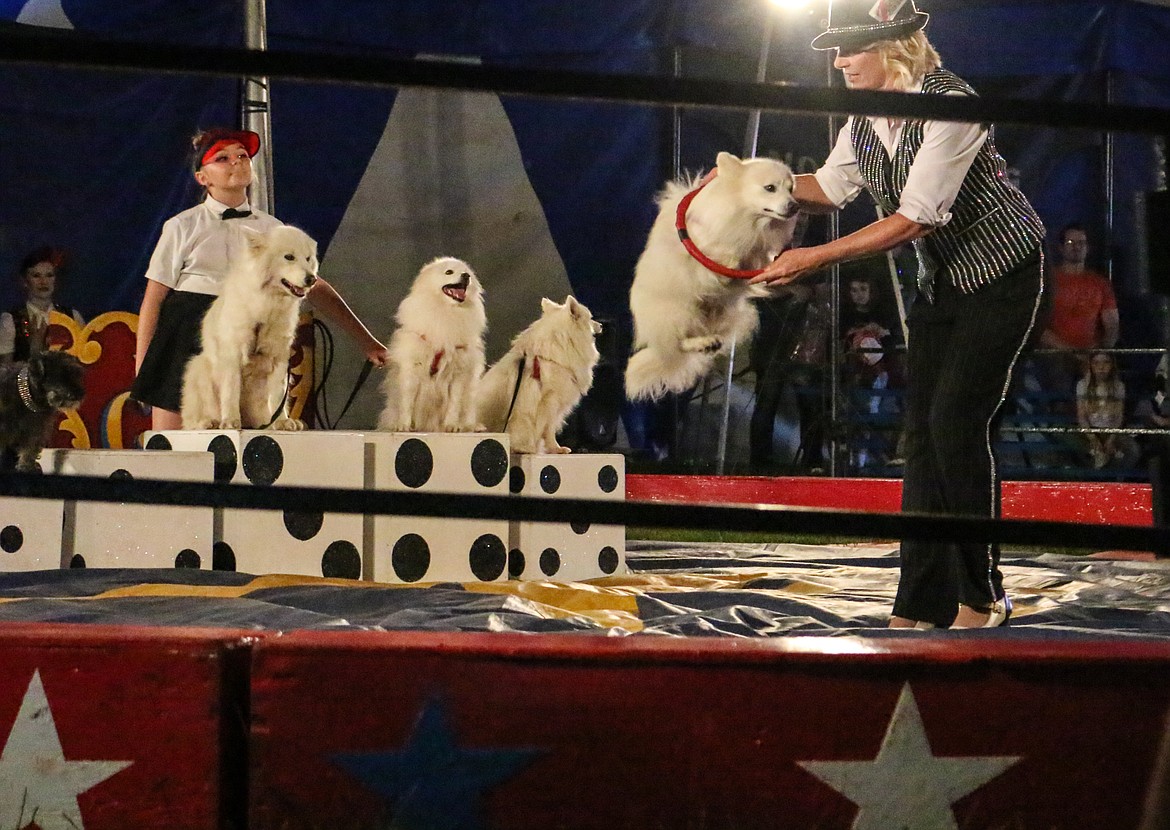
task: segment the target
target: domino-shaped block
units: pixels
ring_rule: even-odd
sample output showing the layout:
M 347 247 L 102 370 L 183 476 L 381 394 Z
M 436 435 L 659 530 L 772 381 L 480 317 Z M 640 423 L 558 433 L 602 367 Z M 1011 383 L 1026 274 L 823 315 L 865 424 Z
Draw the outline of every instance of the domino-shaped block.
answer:
M 0 572 L 57 569 L 64 566 L 62 555 L 62 534 L 64 511 L 64 502 L 58 499 L 11 497 L 0 497 Z
M 211 507 L 116 503 L 92 501 L 65 501 L 60 556 L 64 567 L 171 568 L 205 568 L 210 566 L 213 540 L 213 512 Z M 43 471 L 51 474 L 105 477 L 113 479 L 150 479 L 211 482 L 213 474 L 212 458 L 206 452 L 185 452 L 162 456 L 137 450 L 65 449 L 47 449 L 41 453 L 40 464 Z
M 364 477 L 364 441 L 361 433 L 338 431 L 180 430 L 176 431 L 150 431 L 144 434 L 144 445 L 148 451 L 199 450 L 213 454 L 215 481 L 266 486 L 274 485 L 362 489 Z M 212 560 L 214 569 L 258 574 L 282 573 L 357 579 L 362 578 L 362 515 L 356 514 L 228 508 L 216 508 L 216 529 Z
M 612 575 L 625 570 L 625 527 L 621 525 L 516 521 L 511 523 L 509 538 L 509 573 L 513 578 L 566 582 Z M 619 454 L 513 454 L 510 475 L 510 491 L 516 495 L 621 501 L 625 498 L 625 458 Z
M 468 519 L 395 515 L 366 516 L 367 577 L 379 582 L 404 583 L 444 581 L 483 582 L 507 579 L 507 542 L 510 523 L 505 519 Z M 410 491 L 507 495 L 508 435 L 491 433 L 411 433 L 367 432 L 368 456 L 367 488 L 389 491 Z

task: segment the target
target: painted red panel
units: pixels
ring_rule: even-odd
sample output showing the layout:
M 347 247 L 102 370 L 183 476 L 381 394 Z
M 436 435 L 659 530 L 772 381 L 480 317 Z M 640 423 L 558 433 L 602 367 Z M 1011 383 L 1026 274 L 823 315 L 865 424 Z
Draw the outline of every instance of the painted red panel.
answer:
M 0 748 L 0 827 L 24 827 L 34 819 L 41 830 L 146 830 L 209 830 L 242 825 L 244 734 L 240 705 L 246 698 L 247 640 L 238 632 L 43 624 L 0 624 Z
M 833 508 L 878 512 L 896 512 L 900 511 L 901 479 L 798 477 L 765 478 L 761 477 L 665 475 L 641 475 L 626 476 L 627 498 L 632 500 L 754 504 L 780 504 L 792 506 Z M 1152 493 L 1149 484 L 1101 482 L 1045 482 L 1009 481 L 1002 484 L 1003 518 L 1063 521 L 1093 524 L 1121 524 L 1147 526 L 1152 525 Z
M 940 632 L 910 639 L 798 638 L 752 641 L 471 634 L 299 632 L 263 641 L 254 652 L 249 827 L 255 830 L 408 826 L 530 828 L 829 828 L 906 826 L 906 809 L 922 826 L 1072 828 L 1136 826 L 1170 698 L 1170 644 L 1018 641 Z

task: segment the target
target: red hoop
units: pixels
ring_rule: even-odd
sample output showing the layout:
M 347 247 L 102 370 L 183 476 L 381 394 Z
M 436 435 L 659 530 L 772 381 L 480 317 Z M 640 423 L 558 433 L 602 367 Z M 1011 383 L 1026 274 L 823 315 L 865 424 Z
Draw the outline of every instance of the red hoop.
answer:
M 762 273 L 764 269 L 752 270 L 740 270 L 727 267 L 709 258 L 698 248 L 690 237 L 686 225 L 686 213 L 692 200 L 707 184 L 702 184 L 697 188 L 687 193 L 680 202 L 676 214 L 676 228 L 681 242 L 691 256 L 712 272 L 734 279 L 748 279 L 756 277 Z

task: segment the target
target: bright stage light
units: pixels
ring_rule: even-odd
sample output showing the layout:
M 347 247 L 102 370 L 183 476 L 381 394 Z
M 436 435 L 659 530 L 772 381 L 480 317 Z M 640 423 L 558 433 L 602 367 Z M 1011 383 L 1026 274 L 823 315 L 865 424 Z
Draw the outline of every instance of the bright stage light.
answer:
M 773 5 L 781 9 L 790 10 L 795 10 L 808 5 L 809 0 L 771 0 Z

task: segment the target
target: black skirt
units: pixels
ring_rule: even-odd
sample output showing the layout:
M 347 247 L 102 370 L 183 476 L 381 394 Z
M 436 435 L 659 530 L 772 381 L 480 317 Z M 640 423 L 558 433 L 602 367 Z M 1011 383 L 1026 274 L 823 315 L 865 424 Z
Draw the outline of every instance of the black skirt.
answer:
M 172 290 L 161 303 L 156 329 L 131 390 L 131 397 L 140 402 L 175 412 L 180 412 L 183 374 L 188 360 L 201 351 L 200 330 L 202 319 L 216 297 L 212 295 Z

